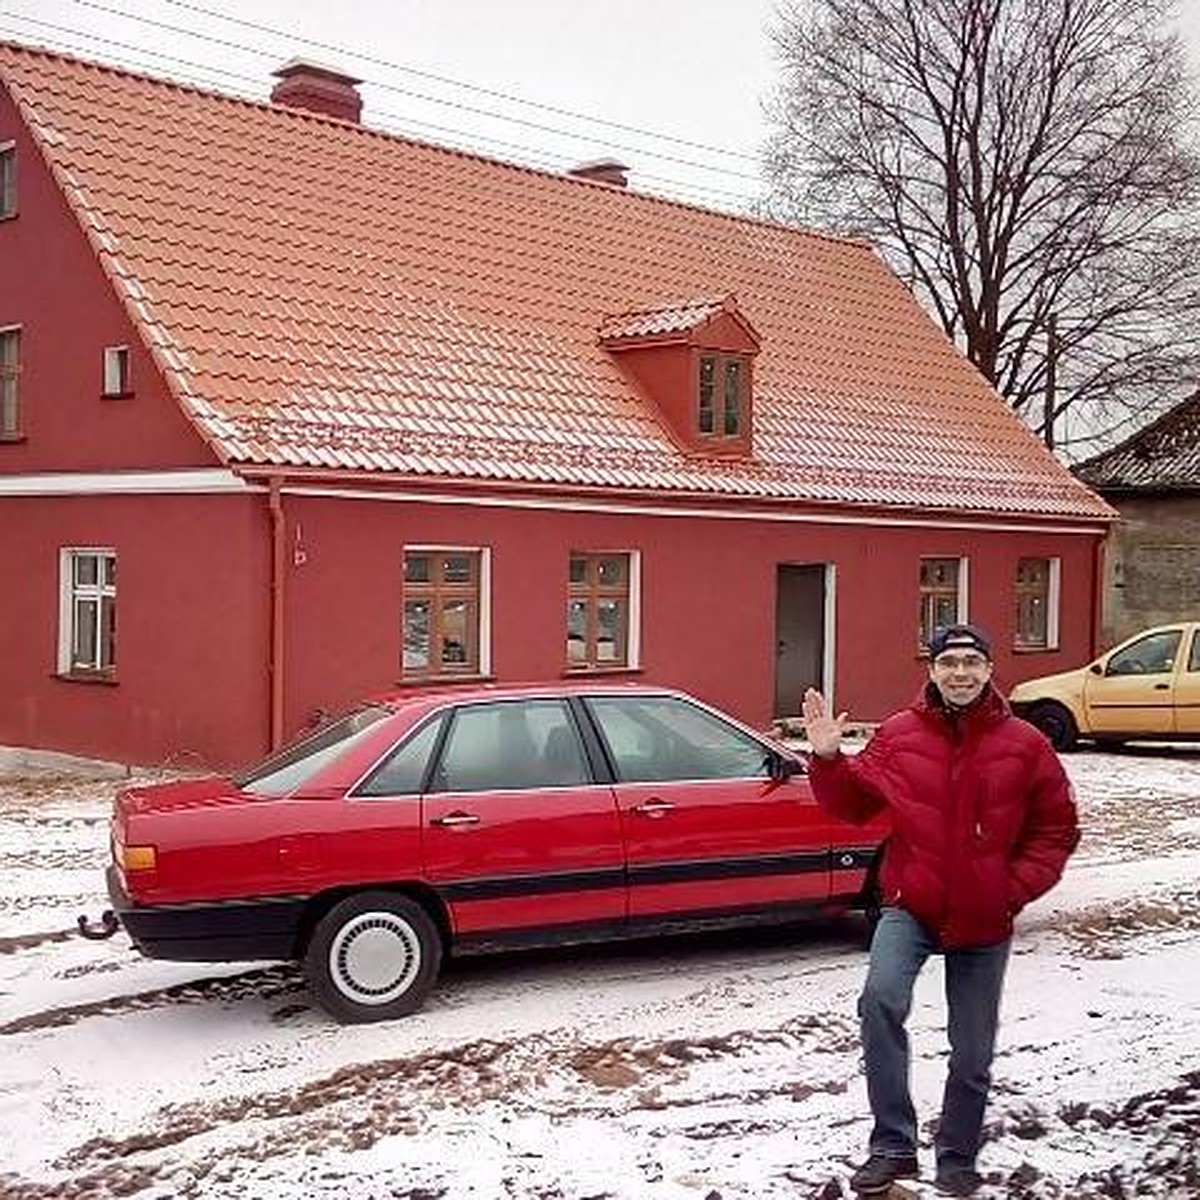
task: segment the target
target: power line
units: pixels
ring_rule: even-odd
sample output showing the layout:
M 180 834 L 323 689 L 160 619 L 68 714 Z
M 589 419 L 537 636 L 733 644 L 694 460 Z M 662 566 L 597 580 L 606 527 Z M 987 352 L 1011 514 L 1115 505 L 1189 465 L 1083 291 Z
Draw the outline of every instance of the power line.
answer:
M 342 46 L 288 33 L 289 40 L 341 55 L 348 55 L 374 65 L 523 106 L 620 131 L 670 142 L 692 149 L 696 149 L 757 163 L 756 156 L 744 152 L 719 147 L 585 114 L 437 74 L 363 53 Z M 280 31 L 251 21 L 215 12 L 185 0 L 161 0 L 166 4 L 207 17 L 275 36 L 281 36 Z
M 109 61 L 124 68 L 146 70 L 145 58 L 160 60 L 172 67 L 187 68 L 187 73 L 177 73 L 179 80 L 195 82 L 197 76 L 209 75 L 252 84 L 244 93 L 246 98 L 256 98 L 261 91 L 262 81 L 224 68 L 193 62 L 149 48 L 60 25 L 6 10 L 0 10 L 0 18 L 4 18 L 64 35 L 47 44 L 48 49 L 58 48 L 81 54 L 94 53 L 93 46 L 103 45 L 129 51 L 136 57 L 109 56 Z M 23 29 L 7 26 L 5 32 L 9 37 L 22 38 L 28 36 Z
M 269 27 L 217 14 L 177 0 L 164 0 L 192 11 L 301 43 L 392 69 L 416 74 L 461 88 L 479 91 L 487 95 L 560 113 L 577 120 L 588 120 L 611 125 L 650 139 L 676 141 L 682 140 L 629 126 L 623 126 L 514 97 L 445 78 L 305 37 L 286 35 Z M 561 137 L 578 138 L 581 134 L 520 117 L 421 92 L 377 79 L 365 80 L 372 85 L 411 98 Z M 111 6 L 95 0 L 72 0 L 77 5 L 171 33 L 206 41 L 225 48 L 262 57 L 278 57 L 277 53 Z M 716 164 L 685 159 L 664 152 L 614 143 L 610 149 L 651 156 L 661 161 L 757 183 L 757 176 Z M 722 154 L 729 152 L 697 143 L 685 143 L 700 149 Z M 735 152 L 739 158 L 755 161 L 753 157 Z
M 115 65 L 137 70 L 156 69 L 147 67 L 146 58 L 160 60 L 173 68 L 172 74 L 181 80 L 195 82 L 195 73 L 236 81 L 243 97 L 256 100 L 261 98 L 262 80 L 223 68 L 197 63 L 145 47 L 0 9 L 0 16 L 59 34 L 58 44 L 76 53 L 95 54 L 94 45 L 110 46 L 133 53 L 134 58 L 110 54 L 109 59 Z M 469 151 L 481 144 L 519 153 L 527 164 L 555 171 L 564 170 L 573 163 L 571 157 L 465 130 L 417 119 L 410 116 L 375 109 L 372 113 L 373 118 L 381 119 L 379 128 L 406 136 L 416 136 L 412 130 L 424 130 L 458 139 L 457 149 Z M 706 203 L 715 203 L 714 196 L 733 202 L 744 209 L 756 202 L 753 196 L 708 185 L 688 182 L 637 170 L 638 178 L 665 185 L 675 193 L 706 198 Z M 8 35 L 26 36 L 22 31 L 8 28 Z M 660 157 L 653 152 L 645 152 L 651 157 Z

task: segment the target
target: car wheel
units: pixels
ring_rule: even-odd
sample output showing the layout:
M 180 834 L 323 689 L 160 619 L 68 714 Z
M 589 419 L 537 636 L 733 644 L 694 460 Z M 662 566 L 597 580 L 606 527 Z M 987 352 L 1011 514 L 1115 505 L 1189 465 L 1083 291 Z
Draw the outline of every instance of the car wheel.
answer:
M 1056 751 L 1069 752 L 1075 748 L 1078 735 L 1078 731 L 1074 718 L 1068 710 L 1060 704 L 1047 701 L 1034 705 L 1029 714 L 1029 721 L 1045 734 Z
M 342 1023 L 360 1023 L 384 1020 L 404 1015 L 418 1009 L 437 978 L 443 951 L 440 932 L 425 908 L 407 896 L 375 890 L 358 894 L 340 901 L 318 922 L 305 952 L 304 969 L 309 985 L 321 1005 Z

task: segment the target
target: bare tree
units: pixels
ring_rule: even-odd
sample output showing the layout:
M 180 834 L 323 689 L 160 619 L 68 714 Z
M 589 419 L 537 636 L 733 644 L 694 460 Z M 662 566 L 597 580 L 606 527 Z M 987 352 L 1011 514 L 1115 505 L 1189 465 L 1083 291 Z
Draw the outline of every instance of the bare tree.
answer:
M 974 363 L 1032 425 L 1042 431 L 1048 369 L 1057 376 L 1052 423 L 1070 428 L 1073 439 L 1091 441 L 1195 388 L 1200 360 L 1200 160 L 1196 153 L 1197 100 L 1178 38 L 1171 33 L 1172 0 L 793 0 L 781 10 L 775 33 L 784 79 L 770 110 L 776 129 L 768 155 L 771 212 L 856 233 L 874 241 Z

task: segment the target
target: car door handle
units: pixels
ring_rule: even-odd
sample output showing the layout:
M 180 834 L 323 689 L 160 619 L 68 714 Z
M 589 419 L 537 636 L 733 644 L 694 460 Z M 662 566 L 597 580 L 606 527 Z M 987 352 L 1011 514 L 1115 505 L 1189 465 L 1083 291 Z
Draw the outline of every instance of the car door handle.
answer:
M 1169 690 L 1170 685 L 1167 683 L 1161 683 L 1161 682 L 1154 685 L 1154 690 Z
M 673 803 L 654 797 L 639 805 L 632 806 L 631 812 L 650 817 L 660 817 L 674 808 Z
M 437 827 L 451 827 L 478 824 L 482 818 L 475 814 L 459 811 L 455 811 L 442 816 L 431 819 L 430 824 Z

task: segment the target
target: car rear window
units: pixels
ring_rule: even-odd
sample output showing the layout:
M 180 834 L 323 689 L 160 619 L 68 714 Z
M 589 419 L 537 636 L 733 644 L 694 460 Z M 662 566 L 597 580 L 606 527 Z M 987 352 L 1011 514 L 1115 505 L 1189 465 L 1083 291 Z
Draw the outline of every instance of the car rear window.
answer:
M 311 778 L 368 733 L 376 724 L 391 712 L 386 706 L 372 705 L 362 708 L 322 728 L 235 778 L 234 782 L 242 791 L 261 796 L 277 796 L 286 795 Z

